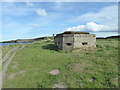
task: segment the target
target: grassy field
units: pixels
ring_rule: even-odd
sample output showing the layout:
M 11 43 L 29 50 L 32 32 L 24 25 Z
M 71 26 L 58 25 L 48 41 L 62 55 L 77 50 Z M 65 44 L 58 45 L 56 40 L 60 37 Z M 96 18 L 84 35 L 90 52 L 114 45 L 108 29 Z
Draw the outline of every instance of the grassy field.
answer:
M 7 76 L 3 85 L 3 88 L 52 88 L 55 84 L 59 84 L 62 83 L 65 87 L 72 88 L 105 88 L 118 87 L 118 60 L 118 40 L 116 39 L 105 39 L 107 40 L 100 39 L 102 40 L 97 40 L 97 46 L 96 51 L 91 51 L 73 52 L 69 52 L 67 53 L 61 50 L 60 50 L 55 46 L 54 46 L 52 41 L 44 41 L 38 42 L 38 41 L 31 44 L 27 44 L 25 48 L 19 51 L 13 59 L 11 63 L 7 72 Z M 49 74 L 53 69 L 57 69 L 61 72 L 57 75 L 53 75 Z

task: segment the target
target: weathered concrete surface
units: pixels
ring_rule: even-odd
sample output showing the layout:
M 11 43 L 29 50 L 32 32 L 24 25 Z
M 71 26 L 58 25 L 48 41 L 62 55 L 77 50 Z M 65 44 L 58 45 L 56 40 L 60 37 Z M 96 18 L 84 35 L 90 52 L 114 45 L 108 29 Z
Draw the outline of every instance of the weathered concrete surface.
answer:
M 61 49 L 63 48 L 63 40 L 62 36 L 58 36 L 60 37 L 54 38 L 55 42 L 53 43 Z
M 74 43 L 73 48 L 77 48 L 88 47 L 96 47 L 96 38 L 94 34 L 74 34 Z M 85 43 L 88 43 L 86 45 L 82 45 Z
M 72 51 L 73 50 L 74 42 L 74 34 L 66 34 L 68 35 L 64 34 L 63 37 L 63 48 L 62 49 L 66 51 Z
M 56 37 L 54 39 L 55 45 L 56 45 L 61 49 L 65 50 L 66 51 L 71 51 L 78 48 L 92 47 L 95 48 L 96 46 L 96 35 L 94 34 L 59 34 L 61 35 L 56 35 Z

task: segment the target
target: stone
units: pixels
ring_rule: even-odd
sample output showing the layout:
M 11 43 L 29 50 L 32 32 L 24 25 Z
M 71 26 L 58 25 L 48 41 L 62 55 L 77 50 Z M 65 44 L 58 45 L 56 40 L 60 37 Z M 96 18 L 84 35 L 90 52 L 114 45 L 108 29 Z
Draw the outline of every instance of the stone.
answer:
M 57 75 L 61 72 L 57 69 L 55 69 L 49 72 L 51 73 L 49 74 L 53 75 Z

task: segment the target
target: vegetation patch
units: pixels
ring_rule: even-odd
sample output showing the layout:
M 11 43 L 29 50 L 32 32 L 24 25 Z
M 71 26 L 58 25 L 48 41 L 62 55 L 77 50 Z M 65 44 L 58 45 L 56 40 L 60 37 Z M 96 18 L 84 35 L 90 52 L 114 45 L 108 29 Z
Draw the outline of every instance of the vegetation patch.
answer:
M 50 88 L 57 87 L 78 88 L 115 88 L 119 87 L 118 82 L 118 75 L 120 75 L 118 71 L 118 40 L 116 39 L 101 39 L 97 40 L 97 47 L 96 51 L 92 51 L 74 52 L 65 52 L 61 50 L 59 50 L 55 45 L 54 47 L 54 43 L 51 38 L 51 41 L 46 40 L 34 42 L 30 44 L 26 44 L 26 47 L 25 47 L 19 51 L 17 53 L 11 62 L 8 68 L 7 74 L 7 78 L 8 77 L 13 74 L 15 74 L 13 79 L 11 79 L 5 78 L 3 85 L 4 88 Z M 49 74 L 52 70 L 56 70 L 56 69 L 60 71 L 58 75 L 53 75 Z M 22 71 L 23 70 L 27 71 L 27 72 L 16 74 L 17 73 Z M 13 65 L 14 66 L 17 65 L 17 68 L 13 69 Z

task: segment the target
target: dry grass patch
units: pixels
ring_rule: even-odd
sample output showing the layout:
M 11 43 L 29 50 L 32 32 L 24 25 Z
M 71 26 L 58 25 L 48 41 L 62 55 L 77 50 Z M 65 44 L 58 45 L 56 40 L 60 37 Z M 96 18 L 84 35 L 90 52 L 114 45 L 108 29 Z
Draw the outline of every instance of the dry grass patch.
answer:
M 83 62 L 78 62 L 80 63 L 75 63 L 73 66 L 73 70 L 79 72 L 84 70 L 86 68 L 84 67 L 91 66 L 90 64 Z
M 13 65 L 12 68 L 13 70 L 17 68 L 18 65 Z
M 96 78 L 94 77 L 92 77 L 88 80 L 91 82 L 96 80 Z
M 91 47 L 80 47 L 82 48 L 77 48 L 72 51 L 73 52 L 85 52 L 83 51 L 87 52 L 85 51 L 90 52 L 94 52 L 98 49 L 97 48 Z
M 10 74 L 8 77 L 8 79 L 12 80 L 13 79 L 14 79 L 16 75 L 26 74 L 24 73 L 28 72 L 26 70 L 22 70 L 22 71 Z
M 63 83 L 56 83 L 58 84 L 54 84 L 53 87 L 54 88 L 67 88 L 65 84 Z

